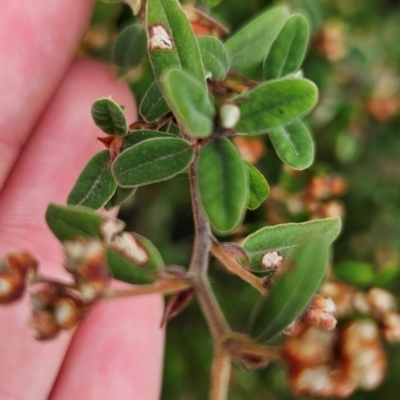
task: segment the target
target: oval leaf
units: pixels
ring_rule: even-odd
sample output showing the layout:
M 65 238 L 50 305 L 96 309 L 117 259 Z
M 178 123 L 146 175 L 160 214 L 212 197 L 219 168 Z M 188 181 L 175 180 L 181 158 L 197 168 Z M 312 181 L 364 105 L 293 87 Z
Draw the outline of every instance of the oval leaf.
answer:
M 289 10 L 283 6 L 278 6 L 266 11 L 259 16 L 248 23 L 235 34 L 226 42 L 225 46 L 231 61 L 231 68 L 235 70 L 240 70 L 256 64 L 262 61 L 268 53 L 270 47 L 289 16 Z
M 118 156 L 113 164 L 112 169 L 115 178 L 120 186 L 135 186 L 144 185 L 168 179 L 187 169 L 193 160 L 194 156 L 194 152 L 189 143 L 183 140 L 176 138 L 153 138 L 141 142 L 125 151 Z
M 228 234 L 234 230 L 241 222 L 243 218 L 248 198 L 247 181 L 247 172 L 241 158 L 233 144 L 227 139 L 221 139 L 210 142 L 203 147 L 199 155 L 198 177 L 200 194 L 202 203 L 209 220 L 215 231 L 221 234 Z
M 265 227 L 253 233 L 246 238 L 243 244 L 244 249 L 249 253 L 251 260 L 251 269 L 255 271 L 263 271 L 261 263 L 262 258 L 265 253 L 270 251 L 277 250 L 286 257 L 291 257 L 298 246 L 303 242 L 305 238 L 312 236 L 319 237 L 323 237 L 329 244 L 335 240 L 340 233 L 341 225 L 341 221 L 339 217 L 330 218 L 310 221 L 302 223 L 291 223 Z
M 155 138 L 176 138 L 176 136 L 174 135 L 159 131 L 149 130 L 136 130 L 129 133 L 124 137 L 124 143 L 122 147 L 122 151 L 123 151 L 145 140 Z
M 269 132 L 269 136 L 279 158 L 286 164 L 292 168 L 300 170 L 307 168 L 312 164 L 314 157 L 314 143 L 310 133 L 304 124 L 299 120 L 294 120 L 294 121 L 275 130 Z
M 268 184 L 265 178 L 261 172 L 255 167 L 251 163 L 245 162 L 246 167 L 248 172 L 249 182 L 249 197 L 247 205 L 247 208 L 253 210 L 257 209 L 260 205 L 263 202 L 267 199 L 270 193 L 270 189 Z
M 47 209 L 45 217 L 47 224 L 53 233 L 60 241 L 64 241 L 82 237 L 101 238 L 100 227 L 105 218 L 104 216 L 97 214 L 90 209 L 85 207 L 75 206 L 63 206 L 55 204 L 50 204 Z
M 202 36 L 198 38 L 198 41 L 206 75 L 209 72 L 214 80 L 223 80 L 228 72 L 229 70 L 229 62 L 228 55 L 224 46 L 220 40 L 213 36 Z
M 136 264 L 131 260 L 127 258 L 122 254 L 112 249 L 108 249 L 107 254 L 107 260 L 113 274 L 114 279 L 135 284 L 140 284 L 151 283 L 156 280 L 156 276 L 155 272 L 159 269 L 163 267 L 164 263 L 160 254 L 151 241 L 139 235 L 134 235 L 140 238 L 140 243 L 148 254 L 150 260 L 144 265 L 140 265 Z
M 317 102 L 318 92 L 315 84 L 310 81 L 302 79 L 281 79 L 283 80 L 272 81 L 264 83 L 232 100 L 238 104 L 241 114 L 240 120 L 236 126 L 236 131 L 241 134 L 246 135 L 256 135 L 266 133 L 274 129 L 310 112 Z
M 111 135 L 120 136 L 124 136 L 128 131 L 128 125 L 124 113 L 123 109 L 115 102 L 110 98 L 102 98 L 94 102 L 92 106 L 92 117 L 96 125 L 104 132 Z
M 264 62 L 264 78 L 267 80 L 279 78 L 295 72 L 298 70 L 302 63 L 305 55 L 309 36 L 309 29 L 307 20 L 302 16 L 297 14 L 290 17 L 285 24 L 272 45 L 270 50 Z
M 67 204 L 74 205 L 80 205 L 92 208 L 93 209 L 98 209 L 104 206 L 116 191 L 117 184 L 111 172 L 109 165 L 109 152 L 105 150 L 98 153 L 91 159 L 82 172 L 79 177 L 68 197 Z
M 159 79 L 164 72 L 169 69 L 174 68 L 182 69 L 188 72 L 202 83 L 204 91 L 206 91 L 205 77 L 199 47 L 197 41 L 190 24 L 178 0 L 147 0 L 147 14 L 148 48 L 150 59 L 156 79 Z
M 258 340 L 266 342 L 278 334 L 284 329 L 304 311 L 321 284 L 325 274 L 328 260 L 328 249 L 326 241 L 321 238 L 313 238 L 308 241 L 299 248 L 295 259 L 293 268 L 282 275 L 277 282 L 272 288 L 267 298 L 257 308 L 257 314 L 253 323 L 253 330 L 254 335 Z
M 192 76 L 186 72 L 178 69 L 174 69 L 165 73 L 162 77 L 160 83 L 170 107 L 177 118 L 184 126 L 190 135 L 198 137 L 204 137 L 211 134 L 213 127 L 212 117 L 213 117 L 215 110 L 207 91 L 204 91 L 202 84 Z
M 105 210 L 110 210 L 122 204 L 129 198 L 134 194 L 137 188 L 135 187 L 130 187 L 126 188 L 118 186 L 114 194 L 110 199 L 105 206 Z
M 139 111 L 143 118 L 148 122 L 152 122 L 156 121 L 162 117 L 169 112 L 170 112 L 170 108 L 157 82 L 154 82 L 150 87 L 144 96 L 141 103 Z
M 133 68 L 140 64 L 140 63 L 146 54 L 147 50 L 147 39 L 146 32 L 139 24 L 132 24 L 121 31 L 121 32 L 118 36 L 113 48 L 112 57 L 113 61 L 116 65 L 125 69 Z

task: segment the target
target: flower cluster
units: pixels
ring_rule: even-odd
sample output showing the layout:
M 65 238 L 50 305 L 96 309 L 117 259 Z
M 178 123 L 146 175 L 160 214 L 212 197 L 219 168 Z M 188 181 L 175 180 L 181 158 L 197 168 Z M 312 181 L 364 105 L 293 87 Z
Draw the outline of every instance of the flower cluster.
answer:
M 324 284 L 320 292 L 322 296 L 329 296 L 332 300 L 316 296 L 307 310 L 302 316 L 286 329 L 285 333 L 290 336 L 284 340 L 281 355 L 287 366 L 290 387 L 295 393 L 306 396 L 347 398 L 357 389 L 371 390 L 379 386 L 385 377 L 387 366 L 387 358 L 381 341 L 381 337 L 391 342 L 400 342 L 400 315 L 397 311 L 394 297 L 388 292 L 379 288 L 373 288 L 364 292 L 341 282 L 331 280 Z M 336 324 L 332 312 L 339 318 L 348 319 L 334 330 Z
M 108 286 L 109 276 L 104 244 L 99 240 L 87 238 L 81 238 L 64 242 L 65 263 L 64 267 L 73 276 L 73 283 L 68 283 L 49 279 L 40 275 L 38 271 L 38 264 L 35 258 L 26 252 L 16 252 L 5 255 L 0 261 L 0 304 L 9 304 L 21 298 L 28 286 L 32 288 L 31 297 L 32 312 L 30 324 L 34 331 L 35 339 L 44 340 L 54 338 L 60 331 L 74 328 L 87 313 L 96 300 L 101 298 Z

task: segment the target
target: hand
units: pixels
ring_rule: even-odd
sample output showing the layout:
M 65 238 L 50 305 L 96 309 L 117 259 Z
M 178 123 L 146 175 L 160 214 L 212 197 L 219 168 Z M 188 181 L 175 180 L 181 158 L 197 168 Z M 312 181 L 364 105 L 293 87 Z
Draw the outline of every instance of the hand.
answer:
M 0 16 L 0 244 L 0 255 L 13 250 L 26 249 L 36 256 L 44 273 L 53 276 L 62 275 L 62 258 L 61 245 L 45 225 L 44 215 L 48 202 L 65 203 L 68 194 L 81 170 L 90 158 L 102 148 L 95 138 L 102 135 L 91 120 L 90 109 L 92 102 L 100 97 L 112 95 L 117 102 L 126 106 L 129 119 L 134 122 L 135 110 L 129 89 L 124 84 L 115 82 L 114 73 L 109 67 L 87 60 L 71 61 L 90 17 L 92 1 L 59 0 L 55 2 L 13 0 L 2 4 Z M 74 333 L 66 332 L 48 342 L 36 342 L 29 327 L 30 307 L 28 298 L 7 306 L 0 307 L 0 398 L 4 400 L 119 399 L 155 400 L 159 397 L 162 357 L 163 332 L 159 328 L 162 310 L 160 296 L 148 296 L 143 298 L 105 301 L 96 306 L 89 316 Z

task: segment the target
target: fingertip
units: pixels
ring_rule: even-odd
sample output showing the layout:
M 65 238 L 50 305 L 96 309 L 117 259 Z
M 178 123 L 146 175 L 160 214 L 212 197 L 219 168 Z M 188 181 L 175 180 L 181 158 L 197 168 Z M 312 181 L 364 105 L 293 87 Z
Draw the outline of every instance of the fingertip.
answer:
M 155 400 L 159 399 L 163 359 L 164 330 L 159 327 L 162 316 L 162 297 L 157 295 L 110 301 L 99 304 L 77 330 L 72 341 L 50 397 L 51 400 L 87 399 L 106 400 L 112 398 L 123 400 L 137 399 L 146 400 Z

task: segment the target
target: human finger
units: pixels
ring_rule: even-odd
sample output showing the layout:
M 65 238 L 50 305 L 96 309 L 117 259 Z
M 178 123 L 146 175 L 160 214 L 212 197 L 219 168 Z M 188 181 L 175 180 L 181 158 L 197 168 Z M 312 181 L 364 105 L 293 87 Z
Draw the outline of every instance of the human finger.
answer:
M 72 2 L 68 0 L 47 1 L 37 0 L 28 1 L 22 0 L 2 1 L 0 16 L 0 63 L 2 71 L 0 75 L 0 103 L 1 107 L 0 122 L 0 190 L 34 126 L 37 122 L 43 110 L 59 84 L 72 60 L 78 44 L 81 39 L 91 15 L 93 0 L 78 1 Z
M 113 70 L 90 60 L 79 60 L 73 64 L 29 139 L 0 196 L 0 254 L 17 249 L 26 249 L 36 256 L 40 262 L 42 271 L 53 276 L 60 274 L 63 257 L 60 244 L 46 226 L 44 219 L 45 210 L 49 202 L 65 203 L 66 198 L 80 172 L 91 156 L 101 148 L 95 138 L 101 133 L 91 120 L 90 112 L 91 104 L 99 97 L 111 95 L 119 103 L 127 106 L 126 113 L 133 119 L 135 114 L 131 94 L 126 85 L 121 83 L 116 85 Z M 50 391 L 67 349 L 70 335 L 65 334 L 50 343 L 36 343 L 28 326 L 29 306 L 27 301 L 22 301 L 18 304 L 0 308 L 0 399 L 44 399 Z

